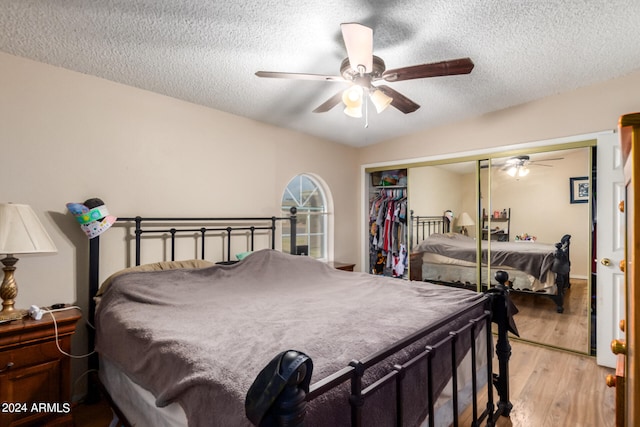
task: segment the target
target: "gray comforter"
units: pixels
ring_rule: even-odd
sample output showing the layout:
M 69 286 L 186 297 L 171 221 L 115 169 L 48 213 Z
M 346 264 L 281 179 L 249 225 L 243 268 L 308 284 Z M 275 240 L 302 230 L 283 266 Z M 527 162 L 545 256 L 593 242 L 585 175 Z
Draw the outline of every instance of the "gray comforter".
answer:
M 314 362 L 312 383 L 348 365 L 351 360 L 362 358 L 383 348 L 415 331 L 465 307 L 475 306 L 468 316 L 458 318 L 451 327 L 466 323 L 469 317 L 482 313 L 484 296 L 469 291 L 337 270 L 313 259 L 266 250 L 254 253 L 235 265 L 193 269 L 123 274 L 115 279 L 103 296 L 96 315 L 97 350 L 129 374 L 132 379 L 153 393 L 160 407 L 177 400 L 185 410 L 190 426 L 249 426 L 244 416 L 244 396 L 258 372 L 279 352 L 289 349 L 300 350 L 311 356 Z M 333 407 L 327 402 L 340 397 L 324 396 L 309 405 L 307 426 L 340 425 L 349 419 L 347 401 L 343 398 Z M 425 347 L 424 342 L 382 363 L 380 372 L 370 371 L 364 382 L 371 383 L 396 361 L 403 362 Z M 441 388 L 450 374 L 445 368 L 440 368 L 435 388 Z M 417 424 L 425 412 L 417 411 L 408 425 Z M 433 343 L 452 329 L 433 334 L 428 340 Z
M 487 265 L 490 253 L 491 259 L 491 265 L 495 267 L 506 266 L 526 272 L 541 281 L 545 281 L 546 275 L 554 261 L 555 246 L 547 244 L 524 242 L 520 243 L 491 241 L 489 249 L 488 241 L 482 241 L 482 264 Z M 477 244 L 475 239 L 459 234 L 432 234 L 413 249 L 414 252 L 426 252 L 466 261 L 476 262 L 477 250 Z

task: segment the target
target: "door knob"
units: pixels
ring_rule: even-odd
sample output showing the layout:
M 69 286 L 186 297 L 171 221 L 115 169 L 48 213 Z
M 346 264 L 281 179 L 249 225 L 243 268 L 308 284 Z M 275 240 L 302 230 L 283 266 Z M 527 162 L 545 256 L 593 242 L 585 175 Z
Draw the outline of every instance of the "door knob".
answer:
M 609 387 L 615 387 L 616 385 L 616 376 L 611 374 L 610 374 L 606 376 L 606 385 Z
M 625 264 L 626 264 L 624 259 L 619 262 L 619 268 L 621 272 L 624 272 L 625 270 Z
M 602 258 L 604 259 L 600 259 L 602 260 L 600 261 L 602 265 L 606 266 L 610 266 L 611 264 L 611 260 L 608 258 Z
M 623 213 L 624 211 L 624 204 L 625 206 L 624 200 L 622 201 L 620 201 L 618 206 L 619 210 L 619 211 Z
M 611 341 L 611 351 L 615 354 L 626 354 L 627 349 L 626 348 L 626 342 L 623 340 L 619 340 L 615 339 Z

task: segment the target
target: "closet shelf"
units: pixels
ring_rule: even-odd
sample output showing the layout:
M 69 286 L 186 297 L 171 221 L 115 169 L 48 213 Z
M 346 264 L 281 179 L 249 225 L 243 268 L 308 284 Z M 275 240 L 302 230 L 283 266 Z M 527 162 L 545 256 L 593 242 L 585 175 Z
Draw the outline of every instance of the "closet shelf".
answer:
M 408 187 L 405 185 L 376 185 L 378 186 L 374 186 L 371 188 L 380 189 L 404 189 Z

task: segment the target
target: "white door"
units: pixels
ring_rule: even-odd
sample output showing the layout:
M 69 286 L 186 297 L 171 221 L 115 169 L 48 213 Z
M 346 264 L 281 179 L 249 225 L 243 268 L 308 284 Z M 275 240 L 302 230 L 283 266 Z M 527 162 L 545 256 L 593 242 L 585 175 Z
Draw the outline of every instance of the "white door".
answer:
M 619 138 L 619 133 L 613 133 L 598 136 L 597 147 L 597 234 L 596 253 L 597 277 L 596 281 L 597 305 L 596 335 L 597 347 L 597 364 L 614 368 L 616 364 L 616 356 L 610 351 L 610 344 L 613 339 L 625 337 L 619 328 L 619 321 L 624 318 L 624 274 L 619 267 L 620 261 L 624 259 L 624 215 L 618 208 L 619 203 L 624 200 L 625 189 Z

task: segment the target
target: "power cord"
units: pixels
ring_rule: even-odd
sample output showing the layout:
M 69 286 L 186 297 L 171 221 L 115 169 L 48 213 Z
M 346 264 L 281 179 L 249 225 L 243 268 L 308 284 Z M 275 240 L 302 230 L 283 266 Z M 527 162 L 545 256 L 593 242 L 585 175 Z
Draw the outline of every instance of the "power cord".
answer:
M 74 381 L 72 388 L 73 391 L 76 391 L 81 380 L 82 380 L 89 374 L 94 372 L 96 373 L 100 372 L 96 369 L 89 369 L 85 371 Z
M 29 311 L 31 317 L 37 320 L 41 319 L 43 314 L 49 314 L 53 321 L 55 337 L 56 346 L 60 353 L 69 357 L 77 359 L 85 358 L 90 356 L 96 353 L 95 349 L 89 353 L 82 355 L 73 355 L 64 351 L 60 346 L 59 341 L 59 337 L 57 321 L 53 313 L 74 309 L 78 309 L 82 314 L 82 309 L 78 306 L 67 306 L 56 304 L 51 309 L 47 309 L 39 308 L 36 306 L 32 306 Z M 94 329 L 96 329 L 90 324 L 87 320 L 87 324 Z
M 95 349 L 88 354 L 80 355 L 75 355 L 65 352 L 61 347 L 59 343 L 59 335 L 57 322 L 54 313 L 73 309 L 76 309 L 82 313 L 82 309 L 78 306 L 67 306 L 64 304 L 54 304 L 48 308 L 46 307 L 42 308 L 32 305 L 28 312 L 29 316 L 30 317 L 35 320 L 41 320 L 44 314 L 49 314 L 53 321 L 56 346 L 60 353 L 71 358 L 80 359 L 88 357 L 96 353 Z M 72 390 L 76 390 L 80 381 L 84 379 L 88 374 L 99 371 L 96 369 L 88 369 L 81 374 L 74 382 L 72 386 Z M 85 318 L 85 323 L 95 330 L 95 327 Z

